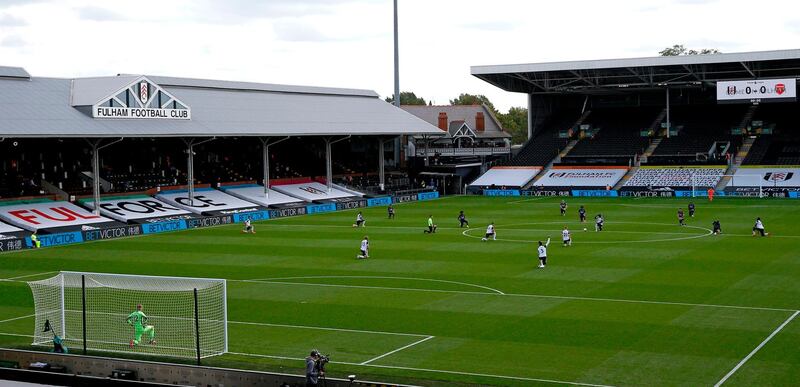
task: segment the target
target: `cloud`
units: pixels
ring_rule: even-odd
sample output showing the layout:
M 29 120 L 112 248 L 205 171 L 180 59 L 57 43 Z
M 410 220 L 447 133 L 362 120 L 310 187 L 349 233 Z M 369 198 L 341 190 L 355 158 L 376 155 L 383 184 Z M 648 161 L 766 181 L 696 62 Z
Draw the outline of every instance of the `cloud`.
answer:
M 488 21 L 486 22 L 482 22 L 470 23 L 462 24 L 461 27 L 471 30 L 475 30 L 478 32 L 482 31 L 499 32 L 504 32 L 513 31 L 517 28 L 517 23 L 513 21 Z
M 318 28 L 323 24 L 310 23 L 302 22 L 298 20 L 283 20 L 277 21 L 272 24 L 275 37 L 279 40 L 289 42 L 332 42 L 359 41 L 379 37 L 383 37 L 386 33 L 364 33 L 363 31 L 351 32 L 345 31 L 340 28 L 330 28 L 324 29 Z
M 0 27 L 15 27 L 26 26 L 29 24 L 26 20 L 19 18 L 7 13 L 2 13 L 4 14 L 0 14 Z
M 27 43 L 21 36 L 17 35 L 9 35 L 0 40 L 0 46 L 5 47 L 12 48 L 16 48 L 23 47 L 27 45 Z
M 100 22 L 113 21 L 121 21 L 126 19 L 123 15 L 107 9 L 99 7 L 93 6 L 86 6 L 84 7 L 76 8 L 77 13 L 79 18 L 83 20 L 96 21 Z

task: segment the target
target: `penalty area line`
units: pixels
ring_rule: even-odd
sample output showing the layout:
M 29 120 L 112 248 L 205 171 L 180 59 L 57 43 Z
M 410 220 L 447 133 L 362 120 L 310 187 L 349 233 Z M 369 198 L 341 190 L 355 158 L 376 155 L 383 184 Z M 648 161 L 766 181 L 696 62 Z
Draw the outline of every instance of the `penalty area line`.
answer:
M 3 320 L 0 320 L 0 323 L 4 323 L 14 321 L 28 318 L 33 317 L 35 317 L 35 314 L 31 314 L 29 315 L 21 316 L 7 319 Z
M 373 358 L 359 364 L 361 365 L 367 365 L 372 362 L 401 351 L 434 338 L 436 336 L 429 336 L 417 341 L 412 343 L 396 349 Z
M 721 379 L 713 387 L 718 387 L 722 385 L 740 368 L 785 327 L 800 313 L 800 311 L 796 311 L 788 318 L 767 337 L 744 358 L 730 371 Z

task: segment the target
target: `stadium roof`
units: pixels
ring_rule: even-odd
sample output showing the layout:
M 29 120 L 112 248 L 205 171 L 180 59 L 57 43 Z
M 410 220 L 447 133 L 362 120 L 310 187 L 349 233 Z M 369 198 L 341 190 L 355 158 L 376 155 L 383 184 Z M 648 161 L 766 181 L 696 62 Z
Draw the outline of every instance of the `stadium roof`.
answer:
M 32 77 L 22 68 L 0 67 L 0 137 L 181 137 L 365 135 L 442 135 L 438 128 L 380 99 L 377 92 L 366 90 L 296 86 L 137 75 L 69 79 Z
M 507 91 L 536 94 L 605 92 L 622 89 L 651 89 L 662 88 L 667 85 L 709 85 L 721 80 L 729 80 L 763 78 L 797 78 L 800 74 L 800 49 L 701 55 L 591 60 L 522 64 L 471 66 L 471 74 Z

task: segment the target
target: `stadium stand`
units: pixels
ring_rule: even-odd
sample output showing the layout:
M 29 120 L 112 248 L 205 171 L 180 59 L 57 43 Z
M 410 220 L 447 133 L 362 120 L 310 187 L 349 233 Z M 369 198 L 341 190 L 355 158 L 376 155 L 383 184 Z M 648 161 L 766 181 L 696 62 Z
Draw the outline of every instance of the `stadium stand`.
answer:
M 337 199 L 360 196 L 364 196 L 363 195 L 335 186 L 329 192 L 326 185 L 319 182 L 310 181 L 304 183 L 280 185 L 275 185 L 271 187 L 273 190 L 298 199 L 311 202 L 314 201 Z
M 641 154 L 648 145 L 650 138 L 641 136 L 641 131 L 647 128 L 660 113 L 662 108 L 640 108 L 636 109 L 622 108 L 612 109 L 594 109 L 584 123 L 589 124 L 597 131 L 595 135 L 586 137 L 580 140 L 567 156 L 562 159 L 562 164 L 606 163 L 611 164 L 627 164 L 634 155 Z
M 580 111 L 563 111 L 553 114 L 550 118 L 546 119 L 538 133 L 521 148 L 515 157 L 503 165 L 516 166 L 545 166 L 554 158 L 559 154 L 560 150 L 564 148 L 569 141 L 569 138 L 563 138 L 559 136 L 559 131 L 570 129 L 581 116 Z
M 672 124 L 673 130 L 677 130 L 677 135 L 664 138 L 649 159 L 649 163 L 662 164 L 705 164 L 709 163 L 718 164 L 726 159 L 725 153 L 734 151 L 741 143 L 741 136 L 730 135 L 731 129 L 741 122 L 747 111 L 748 106 L 738 105 L 701 105 L 699 106 L 676 106 L 672 111 Z M 716 142 L 723 147 L 712 148 Z M 723 146 L 727 143 L 731 144 L 729 150 Z
M 681 187 L 715 187 L 725 172 L 725 167 L 697 168 L 669 167 L 649 167 L 645 168 L 641 168 L 625 183 L 624 187 L 646 187 L 659 188 L 668 187 L 672 188 Z

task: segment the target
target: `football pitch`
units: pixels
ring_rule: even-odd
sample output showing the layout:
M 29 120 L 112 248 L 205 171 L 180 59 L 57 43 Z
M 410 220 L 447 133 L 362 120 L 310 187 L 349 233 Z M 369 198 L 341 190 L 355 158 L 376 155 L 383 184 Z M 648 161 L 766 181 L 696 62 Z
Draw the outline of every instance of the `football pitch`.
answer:
M 367 228 L 353 228 L 355 210 L 255 222 L 257 234 L 241 234 L 241 225 L 235 225 L 3 254 L 0 260 L 0 347 L 29 348 L 33 331 L 33 300 L 25 280 L 46 278 L 61 270 L 228 279 L 229 354 L 204 359 L 204 365 L 302 374 L 304 358 L 313 347 L 330 356 L 329 376 L 357 374 L 360 379 L 427 385 L 744 386 L 793 386 L 800 381 L 800 202 L 782 199 L 717 199 L 712 203 L 697 197 L 697 214 L 680 228 L 675 213 L 691 199 L 566 198 L 569 205 L 565 218 L 559 214 L 559 198 L 495 198 L 470 196 L 396 205 L 396 219 L 387 219 L 385 206 L 363 209 Z M 537 269 L 536 241 L 551 238 L 546 269 Z M 750 231 L 757 216 L 763 218 L 769 237 L 752 237 Z M 370 259 L 356 260 L 360 240 L 367 234 L 370 240 Z M 481 241 L 488 223 L 496 224 L 497 241 Z M 572 232 L 573 246 L 561 247 L 561 231 L 567 225 Z M 602 212 L 606 229 L 595 233 L 592 217 Z M 463 209 L 472 228 L 460 228 L 455 216 Z M 429 214 L 438 226 L 436 234 L 423 234 Z M 578 205 L 587 206 L 588 223 L 578 222 Z M 724 234 L 711 235 L 711 222 L 718 218 Z M 146 349 L 136 349 L 130 355 L 146 355 Z

